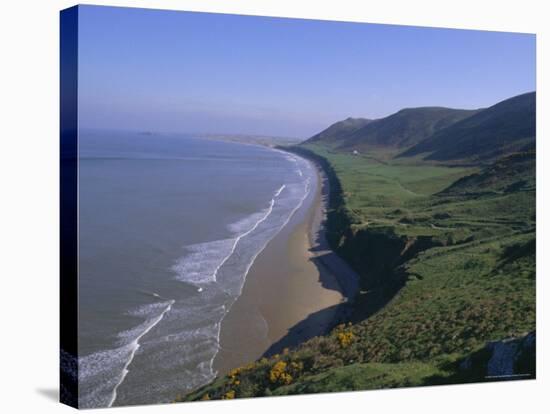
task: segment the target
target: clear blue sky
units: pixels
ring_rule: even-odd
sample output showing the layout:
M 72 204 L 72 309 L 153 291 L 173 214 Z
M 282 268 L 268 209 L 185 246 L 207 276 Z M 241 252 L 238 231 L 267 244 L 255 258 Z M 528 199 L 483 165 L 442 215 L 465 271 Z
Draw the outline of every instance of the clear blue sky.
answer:
M 170 132 L 238 133 L 308 137 L 336 121 L 349 117 L 380 118 L 405 107 L 428 106 L 445 106 L 459 108 L 485 107 L 517 94 L 535 90 L 535 35 L 290 19 L 87 6 L 81 6 L 79 28 L 80 126 L 90 128 L 131 129 Z

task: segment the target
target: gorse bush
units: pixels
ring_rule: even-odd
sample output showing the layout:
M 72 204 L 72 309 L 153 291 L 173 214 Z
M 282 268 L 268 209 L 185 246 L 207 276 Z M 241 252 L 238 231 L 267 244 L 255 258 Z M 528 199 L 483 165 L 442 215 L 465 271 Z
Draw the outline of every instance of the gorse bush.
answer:
M 338 325 L 334 331 L 334 333 L 339 343 L 342 348 L 346 348 L 350 346 L 353 341 L 355 340 L 355 336 L 353 332 L 351 327 L 351 323 L 347 324 L 347 328 L 345 324 Z
M 224 394 L 223 399 L 234 399 L 236 394 L 234 390 L 229 390 Z
M 283 361 L 278 361 L 269 372 L 269 379 L 271 383 L 276 383 L 284 385 L 287 385 L 291 383 L 293 378 L 286 370 L 287 368 L 287 363 Z

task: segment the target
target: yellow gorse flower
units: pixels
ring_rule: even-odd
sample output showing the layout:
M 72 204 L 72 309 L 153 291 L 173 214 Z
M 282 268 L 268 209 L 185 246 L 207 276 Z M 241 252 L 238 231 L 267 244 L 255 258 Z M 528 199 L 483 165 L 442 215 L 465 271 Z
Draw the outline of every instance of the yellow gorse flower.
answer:
M 277 361 L 272 368 L 269 373 L 269 379 L 271 383 L 277 383 L 283 385 L 287 385 L 292 383 L 293 379 L 292 375 L 287 371 L 288 365 L 285 361 Z M 296 367 L 298 367 L 298 364 L 292 362 L 290 367 L 293 368 L 292 364 L 296 364 Z
M 336 339 L 338 340 L 339 344 L 342 348 L 346 348 L 347 347 L 354 341 L 355 337 L 351 327 L 351 323 L 350 322 L 347 326 L 344 324 L 339 325 L 335 330 L 336 332 Z
M 223 398 L 224 399 L 234 399 L 236 394 L 234 390 L 230 390 L 226 392 Z

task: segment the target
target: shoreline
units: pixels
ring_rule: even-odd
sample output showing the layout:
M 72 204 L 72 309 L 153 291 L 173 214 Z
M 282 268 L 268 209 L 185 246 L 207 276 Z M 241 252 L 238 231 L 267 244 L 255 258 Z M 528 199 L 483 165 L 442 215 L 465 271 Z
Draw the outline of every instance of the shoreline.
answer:
M 347 303 L 352 304 L 359 289 L 359 276 L 349 265 L 332 250 L 326 237 L 325 227 L 327 220 L 327 213 L 329 206 L 330 184 L 327 176 L 322 167 L 312 160 L 307 160 L 312 163 L 317 172 L 321 193 L 321 203 L 319 207 L 316 211 L 315 220 L 309 234 L 313 255 L 319 264 L 335 275 L 335 279 L 340 286 Z
M 315 187 L 287 223 L 258 256 L 250 269 L 241 293 L 221 323 L 219 340 L 220 349 L 212 363 L 218 377 L 226 374 L 229 370 L 254 361 L 265 355 L 281 352 L 285 347 L 292 347 L 312 337 L 324 334 L 348 313 L 350 300 L 355 294 L 354 281 L 357 277 L 350 267 L 330 249 L 326 240 L 324 225 L 330 189 L 325 175 L 319 165 L 309 159 L 299 156 L 313 166 L 315 173 Z

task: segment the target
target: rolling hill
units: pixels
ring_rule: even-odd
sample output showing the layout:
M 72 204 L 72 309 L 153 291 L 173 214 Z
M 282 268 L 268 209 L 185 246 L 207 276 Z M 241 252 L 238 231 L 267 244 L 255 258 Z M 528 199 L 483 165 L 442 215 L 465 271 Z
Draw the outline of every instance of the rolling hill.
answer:
M 474 161 L 481 161 L 494 159 L 513 152 L 530 150 L 535 147 L 536 119 L 536 92 L 531 92 L 511 98 L 496 104 L 433 134 L 432 136 L 405 151 L 401 156 L 411 156 L 426 154 L 425 159 L 442 161 L 466 159 Z
M 436 132 L 476 113 L 476 111 L 445 108 L 441 107 L 404 108 L 398 112 L 387 117 L 371 121 L 363 119 L 355 119 L 349 118 L 334 124 L 325 130 L 309 139 L 305 143 L 319 143 L 343 150 L 365 150 L 369 148 L 387 147 L 396 148 L 404 148 L 416 144 L 429 137 Z
M 390 147 L 403 148 L 416 144 L 429 137 L 434 133 L 474 114 L 476 111 L 445 108 L 441 107 L 405 108 L 396 113 L 387 117 L 376 120 L 355 131 L 339 145 L 339 149 L 366 149 L 370 147 Z
M 372 122 L 372 120 L 363 118 L 352 118 L 350 117 L 342 121 L 337 122 L 321 132 L 308 139 L 309 142 L 320 142 L 326 145 L 338 145 L 342 140 L 346 139 L 357 130 Z
M 536 186 L 536 153 L 533 151 L 525 152 L 515 153 L 497 160 L 478 173 L 466 176 L 458 180 L 439 194 L 443 195 L 466 194 L 509 193 L 515 191 L 521 191 L 534 190 Z

